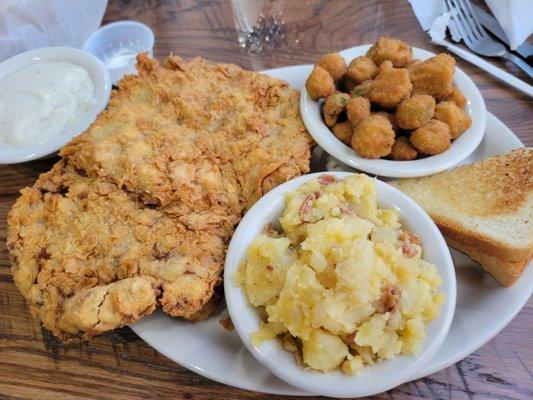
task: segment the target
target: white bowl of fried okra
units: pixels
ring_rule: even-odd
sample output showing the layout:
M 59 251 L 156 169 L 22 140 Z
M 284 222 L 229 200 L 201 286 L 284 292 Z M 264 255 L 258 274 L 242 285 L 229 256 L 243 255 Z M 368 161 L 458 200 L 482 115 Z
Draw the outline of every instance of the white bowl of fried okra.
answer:
M 321 56 L 317 61 L 302 90 L 301 103 L 301 113 L 308 130 L 318 144 L 327 152 L 350 167 L 369 173 L 387 177 L 415 177 L 433 174 L 447 169 L 459 163 L 471 154 L 482 140 L 485 130 L 486 110 L 483 98 L 473 81 L 460 69 L 456 67 L 454 57 L 444 53 L 436 55 L 426 50 L 411 47 L 400 40 L 385 37 L 378 40 L 375 44 L 360 46 L 337 53 L 331 53 Z

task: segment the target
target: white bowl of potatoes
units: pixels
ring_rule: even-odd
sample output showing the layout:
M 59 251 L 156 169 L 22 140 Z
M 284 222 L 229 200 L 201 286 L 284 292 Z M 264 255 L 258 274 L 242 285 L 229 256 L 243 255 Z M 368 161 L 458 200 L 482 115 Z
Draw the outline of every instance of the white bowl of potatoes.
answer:
M 363 45 L 338 53 L 331 53 L 319 58 L 302 91 L 300 105 L 302 117 L 308 130 L 318 144 L 328 153 L 350 167 L 380 176 L 402 178 L 429 175 L 445 170 L 459 163 L 475 150 L 484 136 L 486 120 L 486 110 L 483 98 L 473 81 L 460 69 L 456 67 L 454 59 L 446 54 L 436 55 L 420 48 L 412 48 L 397 39 L 382 38 L 373 46 Z M 399 47 L 403 53 L 395 58 L 387 54 L 390 46 L 399 54 Z M 375 49 L 378 43 L 384 45 L 383 54 L 369 49 Z
M 435 353 L 444 341 L 454 315 L 456 296 L 456 279 L 450 253 L 437 227 L 419 206 L 392 186 L 362 174 L 335 172 L 328 174 L 316 173 L 294 179 L 279 186 L 260 199 L 245 215 L 234 234 L 227 252 L 224 275 L 224 290 L 229 313 L 238 334 L 250 352 L 274 374 L 288 383 L 309 393 L 334 397 L 358 397 L 371 395 L 388 390 L 411 379 Z

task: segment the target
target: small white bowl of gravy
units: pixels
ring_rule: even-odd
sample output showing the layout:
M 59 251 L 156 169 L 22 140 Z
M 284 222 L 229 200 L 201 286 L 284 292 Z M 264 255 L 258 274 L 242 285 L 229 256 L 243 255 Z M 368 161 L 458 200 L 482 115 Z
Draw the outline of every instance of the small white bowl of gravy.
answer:
M 55 153 L 71 139 L 85 130 L 95 119 L 98 113 L 107 106 L 112 85 L 109 73 L 100 60 L 88 53 L 78 49 L 63 47 L 46 47 L 32 50 L 19 54 L 0 63 L 0 164 L 10 164 L 33 160 Z

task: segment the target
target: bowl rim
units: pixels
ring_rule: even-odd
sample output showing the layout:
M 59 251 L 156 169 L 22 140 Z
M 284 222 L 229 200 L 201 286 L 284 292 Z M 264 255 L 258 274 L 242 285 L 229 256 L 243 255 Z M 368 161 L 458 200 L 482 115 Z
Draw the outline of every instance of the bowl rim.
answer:
M 425 251 L 428 243 L 432 243 L 434 257 L 438 258 L 445 274 L 439 269 L 443 282 L 440 288 L 447 287 L 441 313 L 430 325 L 439 322 L 433 329 L 437 329 L 431 341 L 426 343 L 424 352 L 407 361 L 408 367 L 404 367 L 397 371 L 393 378 L 385 380 L 379 378 L 373 385 L 361 386 L 357 381 L 358 376 L 348 377 L 337 371 L 341 376 L 334 384 L 326 385 L 318 379 L 312 379 L 309 373 L 293 362 L 279 363 L 288 353 L 282 349 L 277 340 L 266 341 L 257 347 L 251 343 L 250 333 L 256 330 L 259 322 L 257 312 L 249 303 L 241 287 L 236 286 L 233 276 L 240 263 L 244 259 L 248 246 L 266 223 L 273 220 L 267 216 L 276 209 L 284 208 L 283 200 L 286 193 L 295 190 L 304 183 L 323 174 L 319 172 L 298 177 L 278 186 L 261 198 L 245 215 L 234 233 L 228 248 L 224 270 L 224 290 L 228 310 L 234 326 L 241 340 L 256 359 L 264 365 L 276 376 L 292 385 L 310 393 L 334 397 L 356 397 L 373 395 L 393 388 L 409 380 L 437 351 L 443 343 L 451 324 L 455 309 L 457 291 L 455 273 L 451 255 L 442 235 L 435 224 L 417 203 L 391 185 L 373 178 L 376 185 L 376 193 L 384 190 L 394 198 L 383 199 L 378 194 L 378 202 L 385 201 L 389 203 L 388 207 L 398 208 L 395 203 L 407 204 L 409 209 L 416 210 L 416 215 L 408 216 L 401 212 L 404 222 L 408 224 L 410 220 L 423 225 L 432 232 L 431 237 L 422 237 Z M 340 179 L 358 174 L 347 172 L 331 172 L 330 174 Z M 325 373 L 315 372 L 315 377 L 336 373 L 336 371 Z M 374 371 L 384 364 L 368 367 Z M 253 226 L 256 234 L 250 235 L 250 226 Z M 245 318 L 253 320 L 252 324 L 244 321 Z M 269 357 L 266 353 L 269 353 L 275 357 Z M 242 240 L 248 242 L 243 245 Z M 346 385 L 351 381 L 351 386 Z
M 106 107 L 111 93 L 111 79 L 109 73 L 100 60 L 91 54 L 80 49 L 68 47 L 45 47 L 30 50 L 16 55 L 0 63 L 0 82 L 7 78 L 17 70 L 42 61 L 64 61 L 84 67 L 88 72 L 93 82 L 95 103 L 66 134 L 54 138 L 44 143 L 20 148 L 0 147 L 0 164 L 10 164 L 31 161 L 54 153 L 76 136 L 88 128 L 95 119 L 98 113 Z
M 368 159 L 361 157 L 352 149 L 335 137 L 320 115 L 320 106 L 318 102 L 311 99 L 304 85 L 301 90 L 300 105 L 300 112 L 307 129 L 315 141 L 328 153 L 343 163 L 355 169 L 380 176 L 396 178 L 418 177 L 433 174 L 453 167 L 470 155 L 478 146 L 482 140 L 485 133 L 486 123 L 486 108 L 484 100 L 478 88 L 469 76 L 456 65 L 454 77 L 454 85 L 458 87 L 468 100 L 467 111 L 472 119 L 472 126 L 460 136 L 452 142 L 452 146 L 444 152 L 437 155 L 409 161 L 398 161 L 382 159 Z M 362 45 L 339 52 L 348 61 L 354 57 L 364 55 L 371 45 Z M 435 56 L 433 52 L 412 46 L 414 58 L 426 59 Z

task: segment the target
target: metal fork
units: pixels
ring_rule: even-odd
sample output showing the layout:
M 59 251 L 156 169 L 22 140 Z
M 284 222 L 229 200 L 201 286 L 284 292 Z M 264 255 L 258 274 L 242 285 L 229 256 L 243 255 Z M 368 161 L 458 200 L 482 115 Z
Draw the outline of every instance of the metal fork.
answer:
M 461 36 L 464 42 L 469 49 L 478 54 L 489 57 L 498 57 L 506 59 L 514 63 L 526 73 L 530 79 L 533 79 L 533 68 L 520 58 L 509 52 L 502 44 L 491 38 L 478 21 L 471 7 L 469 0 L 446 0 L 447 6 L 451 13 L 452 17 L 451 21 Z

